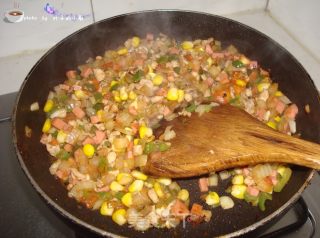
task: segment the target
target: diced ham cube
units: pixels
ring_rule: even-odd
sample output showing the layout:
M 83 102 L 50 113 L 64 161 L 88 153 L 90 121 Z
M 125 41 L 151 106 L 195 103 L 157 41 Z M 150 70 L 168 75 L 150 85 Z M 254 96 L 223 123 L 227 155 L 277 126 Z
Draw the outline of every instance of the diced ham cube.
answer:
M 106 137 L 105 133 L 102 131 L 97 130 L 95 133 L 95 136 L 93 138 L 95 144 L 100 144 Z
M 68 130 L 70 127 L 67 123 L 60 118 L 54 118 L 52 121 L 52 125 L 56 128 L 60 130 Z
M 199 187 L 201 192 L 207 192 L 208 190 L 209 183 L 208 178 L 200 178 L 199 181 Z
M 250 186 L 248 186 L 247 189 L 248 194 L 252 196 L 256 196 L 255 197 L 259 195 L 259 191 L 256 187 Z
M 97 116 L 95 115 L 90 117 L 91 123 L 95 124 L 99 122 L 100 122 L 100 118 Z
M 95 143 L 94 139 L 90 137 L 86 137 L 86 138 L 82 143 L 83 145 L 88 144 L 94 144 Z
M 74 113 L 77 118 L 81 119 L 85 116 L 85 112 L 79 107 L 74 107 L 76 108 L 73 108 L 72 112 Z
M 276 111 L 280 114 L 282 114 L 286 106 L 286 104 L 280 100 L 278 100 L 275 107 Z

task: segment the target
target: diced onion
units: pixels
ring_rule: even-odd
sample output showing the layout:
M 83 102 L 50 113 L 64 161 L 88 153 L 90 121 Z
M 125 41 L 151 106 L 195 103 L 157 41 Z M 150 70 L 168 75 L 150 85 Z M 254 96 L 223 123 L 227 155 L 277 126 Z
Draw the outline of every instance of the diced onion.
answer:
M 226 196 L 221 196 L 220 199 L 220 206 L 224 209 L 229 209 L 234 207 L 234 203 L 232 199 L 230 197 Z
M 211 174 L 209 178 L 209 186 L 217 186 L 218 184 L 218 175 L 216 174 Z
M 219 175 L 221 179 L 221 180 L 225 180 L 229 178 L 231 175 L 229 171 L 221 171 L 220 173 L 219 171 Z
M 39 103 L 37 102 L 35 102 L 30 105 L 30 109 L 31 111 L 35 111 L 39 110 Z

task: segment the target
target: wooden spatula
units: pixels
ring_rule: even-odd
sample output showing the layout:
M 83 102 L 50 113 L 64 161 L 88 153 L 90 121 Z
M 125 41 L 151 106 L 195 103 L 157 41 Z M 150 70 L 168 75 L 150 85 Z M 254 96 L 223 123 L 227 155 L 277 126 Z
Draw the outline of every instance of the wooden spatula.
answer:
M 176 133 L 176 137 L 170 141 L 172 145 L 168 151 L 162 153 L 161 157 L 155 156 L 149 158 L 144 170 L 147 174 L 174 178 L 191 177 L 231 168 L 268 162 L 277 162 L 294 164 L 308 167 L 316 169 L 320 169 L 320 145 L 280 133 L 270 128 L 247 113 L 233 106 L 227 105 L 214 108 L 210 113 L 204 113 L 200 118 L 196 113 L 189 118 L 180 117 L 170 122 L 166 122 L 156 131 L 160 133 L 169 125 L 173 125 L 173 129 Z

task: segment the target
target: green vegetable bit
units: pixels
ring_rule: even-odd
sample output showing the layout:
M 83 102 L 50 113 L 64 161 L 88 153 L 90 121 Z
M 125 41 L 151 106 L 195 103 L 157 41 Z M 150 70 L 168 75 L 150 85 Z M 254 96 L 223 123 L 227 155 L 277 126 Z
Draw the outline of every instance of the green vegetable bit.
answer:
M 184 109 L 188 112 L 194 112 L 196 108 L 196 105 L 193 103 L 191 104 L 187 107 Z
M 237 68 L 241 68 L 245 66 L 244 65 L 240 60 L 236 60 L 232 62 L 232 65 Z
M 144 75 L 144 72 L 142 70 L 138 70 L 133 76 L 133 82 L 135 83 L 139 82 Z
M 285 168 L 283 174 L 283 175 L 280 179 L 276 185 L 275 185 L 273 190 L 276 192 L 281 192 L 282 190 L 288 182 L 289 181 L 292 174 L 292 170 L 289 168 Z
M 264 192 L 260 192 L 258 204 L 259 208 L 261 211 L 265 211 L 266 207 L 265 209 L 265 204 L 266 200 L 272 200 L 272 195 L 268 193 Z
M 56 156 L 57 158 L 63 160 L 67 160 L 70 156 L 70 154 L 66 151 L 63 149 L 61 149 Z

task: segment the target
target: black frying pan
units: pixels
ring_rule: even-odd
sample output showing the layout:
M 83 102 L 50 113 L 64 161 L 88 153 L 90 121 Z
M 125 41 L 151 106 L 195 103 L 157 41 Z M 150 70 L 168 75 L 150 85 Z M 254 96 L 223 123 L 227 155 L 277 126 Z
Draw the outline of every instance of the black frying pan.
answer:
M 300 113 L 297 118 L 297 129 L 302 138 L 315 142 L 320 142 L 320 106 L 318 93 L 308 74 L 292 55 L 271 39 L 258 31 L 237 22 L 224 18 L 208 14 L 180 11 L 146 11 L 118 16 L 95 23 L 71 35 L 59 43 L 40 59 L 27 76 L 19 92 L 13 117 L 13 135 L 15 147 L 22 167 L 31 183 L 44 199 L 60 213 L 73 221 L 102 235 L 140 237 L 211 237 L 221 235 L 237 236 L 258 228 L 272 219 L 276 217 L 296 201 L 312 177 L 313 171 L 309 169 L 300 167 L 293 167 L 293 176 L 289 183 L 281 193 L 275 193 L 272 201 L 267 203 L 267 210 L 263 212 L 243 201 L 235 200 L 236 204 L 233 209 L 225 210 L 218 208 L 214 209 L 212 221 L 195 226 L 188 224 L 185 229 L 181 224 L 178 228 L 169 230 L 161 229 L 151 229 L 144 233 L 138 232 L 126 226 L 119 227 L 108 218 L 99 215 L 97 211 L 92 211 L 87 209 L 68 197 L 66 188 L 48 172 L 51 160 L 44 146 L 39 143 L 42 125 L 45 119 L 45 114 L 41 111 L 31 112 L 29 108 L 32 103 L 38 101 L 42 109 L 49 91 L 56 85 L 65 81 L 65 71 L 76 68 L 90 57 L 103 54 L 105 50 L 116 48 L 127 39 L 135 35 L 143 37 L 149 32 L 154 34 L 163 33 L 180 40 L 214 37 L 223 42 L 224 46 L 234 44 L 239 50 L 252 59 L 258 60 L 264 68 L 270 70 L 274 81 L 278 82 L 283 92 L 298 105 Z M 191 202 L 199 200 L 199 191 L 196 178 L 179 182 L 191 191 Z M 33 129 L 32 138 L 25 137 L 25 125 Z M 308 103 L 311 109 L 311 114 L 304 113 L 304 107 Z M 223 194 L 227 184 L 221 184 L 219 194 Z

